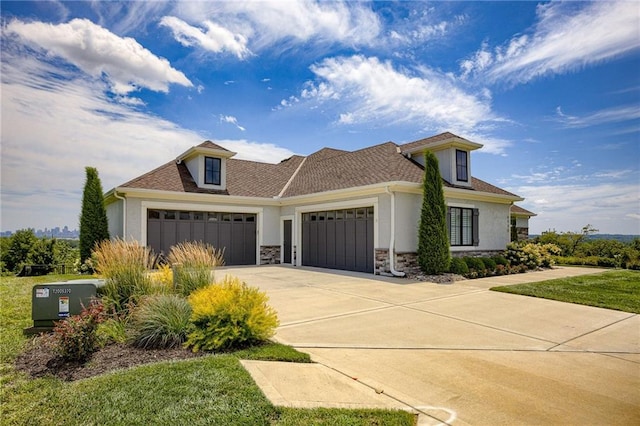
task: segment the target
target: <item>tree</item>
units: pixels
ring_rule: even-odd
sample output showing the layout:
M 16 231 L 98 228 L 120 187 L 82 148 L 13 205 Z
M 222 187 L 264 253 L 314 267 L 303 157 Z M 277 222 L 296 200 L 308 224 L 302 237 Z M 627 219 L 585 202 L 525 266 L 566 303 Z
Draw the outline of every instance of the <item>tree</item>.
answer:
M 97 169 L 90 167 L 86 167 L 86 180 L 83 193 L 82 208 L 80 219 L 80 261 L 83 263 L 90 258 L 92 251 L 97 243 L 109 239 L 108 224 L 104 203 L 102 187 L 98 174 Z
M 29 263 L 31 261 L 31 257 L 34 251 L 34 247 L 38 240 L 34 233 L 33 229 L 22 229 L 24 230 L 19 230 L 13 235 L 12 235 L 6 252 L 3 252 L 2 256 L 2 260 L 5 264 L 6 269 L 10 271 L 17 272 L 25 263 Z
M 426 151 L 423 184 L 423 196 L 418 237 L 418 263 L 422 271 L 427 274 L 440 274 L 448 271 L 451 262 L 446 215 L 447 211 L 443 192 L 442 181 L 439 170 L 438 160 L 433 153 Z

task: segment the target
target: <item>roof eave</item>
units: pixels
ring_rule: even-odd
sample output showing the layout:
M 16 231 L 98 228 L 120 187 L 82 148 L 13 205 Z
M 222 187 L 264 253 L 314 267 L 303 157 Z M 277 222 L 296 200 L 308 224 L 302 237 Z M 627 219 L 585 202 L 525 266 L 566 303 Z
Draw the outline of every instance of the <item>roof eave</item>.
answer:
M 416 147 L 406 150 L 401 151 L 404 154 L 411 155 L 420 152 L 424 152 L 425 150 L 436 151 L 444 149 L 450 147 L 457 147 L 466 149 L 470 151 L 482 148 L 484 145 L 474 142 L 458 137 L 451 138 L 436 142 L 425 142 L 425 144 L 416 146 Z
M 198 146 L 194 146 L 189 149 L 183 153 L 176 157 L 176 162 L 179 163 L 185 160 L 200 154 L 226 158 L 230 158 L 236 155 L 237 153 L 230 151 L 226 150 L 222 150 Z

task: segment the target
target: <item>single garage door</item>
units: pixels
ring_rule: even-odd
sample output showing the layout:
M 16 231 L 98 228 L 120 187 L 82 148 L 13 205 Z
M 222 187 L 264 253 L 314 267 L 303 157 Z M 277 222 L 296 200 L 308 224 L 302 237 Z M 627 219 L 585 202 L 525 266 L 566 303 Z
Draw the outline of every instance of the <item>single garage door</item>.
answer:
M 225 265 L 256 265 L 256 214 L 240 213 L 206 212 L 163 210 L 155 210 L 149 209 L 147 224 L 147 245 L 157 253 L 168 254 L 172 246 L 178 243 L 188 241 L 201 241 L 209 244 L 216 248 L 224 251 Z
M 373 241 L 374 229 L 374 212 L 373 207 L 313 212 L 302 214 L 302 265 L 374 273 L 374 245 Z

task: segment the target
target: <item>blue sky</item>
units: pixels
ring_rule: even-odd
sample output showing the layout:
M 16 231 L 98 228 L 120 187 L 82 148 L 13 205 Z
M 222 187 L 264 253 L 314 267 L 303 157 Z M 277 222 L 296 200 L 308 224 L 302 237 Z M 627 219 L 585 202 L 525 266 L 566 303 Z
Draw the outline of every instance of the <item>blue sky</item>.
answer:
M 391 140 L 401 144 L 448 131 L 485 145 L 472 155 L 472 174 L 526 198 L 520 205 L 539 214 L 529 222 L 532 234 L 547 230 L 578 231 L 588 223 L 604 233 L 640 234 L 640 2 L 318 2 L 312 1 L 284 2 L 19 2 L 1 2 L 1 48 L 1 230 L 14 230 L 29 227 L 77 226 L 86 165 L 97 168 L 106 191 L 160 165 L 207 138 L 239 153 L 236 158 L 277 162 L 295 153 L 305 155 L 326 146 L 354 150 Z

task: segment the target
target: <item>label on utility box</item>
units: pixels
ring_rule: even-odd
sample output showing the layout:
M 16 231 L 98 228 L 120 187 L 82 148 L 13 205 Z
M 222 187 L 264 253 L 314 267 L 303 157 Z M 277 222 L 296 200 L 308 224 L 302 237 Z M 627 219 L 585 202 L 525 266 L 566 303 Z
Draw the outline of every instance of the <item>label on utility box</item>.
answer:
M 59 310 L 58 316 L 61 317 L 69 317 L 69 297 L 64 296 L 66 297 L 59 297 L 59 305 L 58 312 Z
M 36 288 L 36 292 L 35 297 L 38 298 L 48 298 L 49 296 L 49 288 Z

